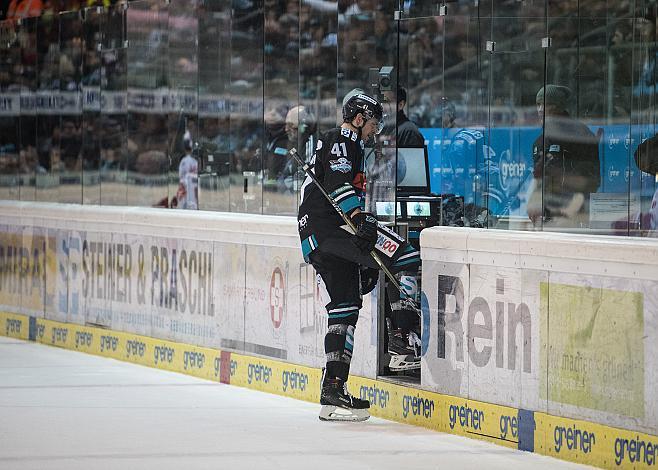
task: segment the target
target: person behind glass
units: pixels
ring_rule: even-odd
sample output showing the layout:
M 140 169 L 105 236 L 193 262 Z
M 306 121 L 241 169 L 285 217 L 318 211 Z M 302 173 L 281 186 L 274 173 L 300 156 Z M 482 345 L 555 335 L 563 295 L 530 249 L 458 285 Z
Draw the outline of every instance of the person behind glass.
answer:
M 186 136 L 183 143 L 185 153 L 179 164 L 179 187 L 177 193 L 177 207 L 181 209 L 198 209 L 198 162 L 192 155 L 193 144 L 190 137 Z
M 543 224 L 554 227 L 585 227 L 588 223 L 590 194 L 596 191 L 600 184 L 599 140 L 586 125 L 571 117 L 567 111 L 567 107 L 572 94 L 568 87 L 550 84 L 539 90 L 536 96 L 537 110 L 540 118 L 544 117 L 544 131 L 534 142 L 532 147 L 534 187 L 528 202 L 528 216 L 536 226 L 543 218 Z
M 316 141 L 315 136 L 317 129 L 317 125 L 316 120 L 313 114 L 306 106 L 300 105 L 292 108 L 287 112 L 285 123 L 285 129 L 288 139 L 288 148 L 296 147 L 305 162 L 308 162 L 314 154 Z M 288 158 L 279 178 L 279 190 L 282 192 L 291 191 L 297 191 L 304 177 L 303 172 L 297 166 L 293 158 Z
M 396 117 L 397 125 L 397 136 L 396 141 L 398 147 L 403 147 L 420 148 L 424 147 L 425 140 L 415 123 L 408 118 L 404 111 L 404 109 L 407 103 L 407 93 L 406 89 L 402 87 L 398 87 L 397 92 L 397 113 Z
M 653 177 L 658 181 L 658 133 L 640 144 L 634 153 L 634 160 L 639 170 Z M 646 213 L 641 213 L 637 214 L 640 229 L 645 231 L 646 236 L 653 238 L 658 238 L 658 187 L 656 187 L 649 209 Z
M 442 140 L 444 141 L 442 166 L 449 171 L 444 173 L 441 183 L 441 192 L 446 199 L 452 195 L 463 198 L 463 221 L 465 225 L 479 228 L 491 226 L 494 222 L 490 217 L 502 215 L 506 210 L 507 196 L 493 183 L 499 180 L 500 172 L 495 151 L 487 143 L 487 139 L 483 127 L 459 127 L 456 123 L 456 107 L 448 98 L 442 98 L 440 115 L 443 128 Z M 455 223 L 459 224 L 459 202 L 453 211 L 457 219 Z
M 282 173 L 287 161 L 288 145 L 288 136 L 285 130 L 285 118 L 289 108 L 284 104 L 280 104 L 278 100 L 273 99 L 271 108 L 266 111 L 264 115 L 265 129 L 267 142 L 265 146 L 265 152 L 263 164 L 267 184 L 271 183 L 276 187 L 275 183 L 282 177 Z
M 362 296 L 372 291 L 377 283 L 378 265 L 369 253 L 376 249 L 382 261 L 394 272 L 420 264 L 420 254 L 403 239 L 385 227 L 379 226 L 374 216 L 364 211 L 366 182 L 364 152 L 365 142 L 381 131 L 383 112 L 381 103 L 364 93 L 357 93 L 348 99 L 342 109 L 343 122 L 340 127 L 331 129 L 321 134 L 311 161 L 312 169 L 318 181 L 340 208 L 342 212 L 354 222 L 356 233 L 348 231 L 344 221 L 309 177 L 303 182 L 300 193 L 301 202 L 298 214 L 298 227 L 304 260 L 312 264 L 317 274 L 318 286 L 328 314 L 328 328 L 325 338 L 326 368 L 323 372 L 320 420 L 359 421 L 368 419 L 369 401 L 353 397 L 346 388 L 354 346 L 354 334 L 362 302 Z M 388 253 L 378 241 L 378 237 L 393 249 Z

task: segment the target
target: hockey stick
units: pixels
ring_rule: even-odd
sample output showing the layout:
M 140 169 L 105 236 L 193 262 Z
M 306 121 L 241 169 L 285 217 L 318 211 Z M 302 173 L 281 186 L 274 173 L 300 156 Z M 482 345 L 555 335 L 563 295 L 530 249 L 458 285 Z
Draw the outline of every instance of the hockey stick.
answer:
M 295 148 L 291 148 L 288 153 L 292 156 L 310 178 L 314 182 L 316 186 L 341 217 L 350 229 L 356 234 L 357 229 L 350 217 L 345 214 L 339 206 L 327 192 L 322 185 L 317 179 L 309 164 L 303 161 Z M 385 274 L 389 280 L 402 295 L 413 302 L 416 307 L 418 307 L 414 299 L 407 297 L 407 293 L 402 288 L 389 269 L 383 263 L 374 249 L 369 253 L 379 267 Z

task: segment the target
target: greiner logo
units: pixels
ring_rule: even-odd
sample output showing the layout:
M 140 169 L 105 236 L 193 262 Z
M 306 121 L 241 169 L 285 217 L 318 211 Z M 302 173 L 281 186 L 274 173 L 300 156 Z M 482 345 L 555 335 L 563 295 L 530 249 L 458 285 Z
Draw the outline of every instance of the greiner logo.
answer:
M 154 351 L 154 360 L 155 364 L 162 362 L 172 363 L 175 353 L 174 349 L 163 345 L 161 346 L 155 346 Z
M 102 335 L 100 340 L 100 344 L 101 352 L 108 350 L 116 351 L 118 344 L 118 338 L 113 336 L 107 335 Z
M 579 429 L 574 424 L 573 427 L 566 427 L 556 426 L 554 429 L 554 441 L 555 451 L 559 453 L 564 446 L 562 445 L 566 443 L 568 450 L 578 450 L 584 453 L 588 453 L 592 450 L 592 446 L 596 443 L 595 433 Z
M 184 369 L 186 370 L 189 368 L 195 368 L 202 369 L 205 362 L 205 354 L 191 351 L 184 351 Z
M 128 340 L 126 343 L 126 357 L 136 356 L 143 357 L 145 352 L 146 347 L 145 343 L 138 340 Z
M 627 458 L 631 463 L 638 462 L 642 462 L 647 465 L 656 465 L 658 454 L 658 443 L 654 442 L 641 440 L 639 436 L 634 439 L 630 439 L 615 438 L 615 461 L 616 465 L 621 465 Z
M 214 371 L 215 377 L 219 377 L 220 376 L 221 366 L 221 357 L 217 356 L 214 360 Z M 235 375 L 238 366 L 236 361 L 232 360 L 230 360 L 229 365 L 229 372 L 231 378 Z
M 51 339 L 51 343 L 54 344 L 61 343 L 65 343 L 67 339 L 68 332 L 68 328 L 53 328 L 52 330 Z
M 431 418 L 435 405 L 433 400 L 420 398 L 419 396 L 404 395 L 402 404 L 403 408 L 403 415 L 406 419 L 410 412 L 414 416 L 422 416 L 426 418 Z
M 485 419 L 484 412 L 474 408 L 470 408 L 466 403 L 462 406 L 452 405 L 449 408 L 449 425 L 452 430 L 458 421 L 461 428 L 471 428 L 475 430 L 480 430 Z
M 500 184 L 502 189 L 506 191 L 513 185 L 521 183 L 522 179 L 526 174 L 527 168 L 526 163 L 522 161 L 520 162 L 514 161 L 512 156 L 509 150 L 505 150 L 501 155 L 500 160 Z
M 383 409 L 387 407 L 390 397 L 389 391 L 382 389 L 378 388 L 377 386 L 373 387 L 361 386 L 359 392 L 359 398 L 370 401 L 371 406 L 378 406 Z
M 13 319 L 6 319 L 6 335 L 13 334 L 20 334 L 22 325 L 22 321 L 21 320 Z
M 506 439 L 510 433 L 512 438 L 518 438 L 518 429 L 519 421 L 517 416 L 512 416 L 502 415 L 499 422 L 500 424 L 500 435 L 502 439 Z
M 214 372 L 216 377 L 220 376 L 221 361 L 221 357 L 216 357 L 214 361 Z M 237 370 L 237 362 L 233 360 L 230 360 L 229 367 L 230 372 L 229 373 L 232 378 L 235 374 Z
M 309 380 L 308 375 L 294 371 L 282 371 L 282 382 L 283 390 L 287 391 L 289 387 L 292 390 L 298 389 L 302 391 L 305 390 Z
M 75 344 L 76 348 L 81 347 L 90 347 L 93 339 L 93 334 L 85 332 L 76 332 L 75 339 Z
M 464 287 L 460 277 L 438 275 L 438 327 L 437 358 L 447 359 L 447 349 L 454 350 L 455 361 L 464 362 L 466 348 L 470 361 L 477 367 L 486 367 L 495 351 L 495 367 L 504 369 L 505 342 L 507 342 L 507 369 L 516 370 L 517 349 L 516 336 L 517 329 L 520 325 L 523 334 L 522 351 L 522 371 L 530 374 L 532 365 L 531 356 L 532 347 L 531 326 L 531 318 L 529 307 L 524 303 L 517 304 L 500 299 L 495 302 L 495 322 L 488 300 L 478 296 L 473 299 L 467 309 L 464 300 Z M 498 295 L 504 295 L 504 279 L 496 279 L 496 291 Z M 455 311 L 447 311 L 448 301 L 451 297 L 455 299 Z M 454 348 L 448 348 L 447 338 L 448 332 L 453 339 Z M 469 347 L 464 344 L 465 331 L 468 331 Z M 478 350 L 475 340 L 480 344 L 486 344 Z M 464 319 L 463 311 L 467 310 L 467 315 Z
M 260 382 L 269 383 L 272 375 L 272 368 L 264 366 L 260 364 L 251 364 L 251 362 L 248 366 L 248 382 L 250 385 L 253 381 Z

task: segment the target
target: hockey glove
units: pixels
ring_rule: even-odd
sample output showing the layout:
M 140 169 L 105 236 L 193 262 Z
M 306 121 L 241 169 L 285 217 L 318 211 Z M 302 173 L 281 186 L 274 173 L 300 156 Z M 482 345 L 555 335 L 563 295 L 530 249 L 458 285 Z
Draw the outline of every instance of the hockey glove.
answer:
M 376 287 L 378 280 L 379 271 L 376 269 L 364 267 L 361 267 L 360 274 L 360 291 L 361 295 L 365 295 L 369 293 Z
M 371 214 L 367 212 L 359 212 L 352 217 L 352 218 L 357 230 L 353 239 L 355 244 L 362 252 L 367 253 L 373 250 L 377 239 L 377 222 L 375 217 Z

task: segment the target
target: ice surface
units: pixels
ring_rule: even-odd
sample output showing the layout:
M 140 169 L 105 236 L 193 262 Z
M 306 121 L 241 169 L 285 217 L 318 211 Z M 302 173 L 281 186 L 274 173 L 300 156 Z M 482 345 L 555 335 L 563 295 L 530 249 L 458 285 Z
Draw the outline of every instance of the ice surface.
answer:
M 417 470 L 430 469 L 488 469 L 580 468 L 584 467 L 537 455 L 508 449 L 491 444 L 374 418 L 362 423 L 326 423 L 318 420 L 318 405 L 90 355 L 12 339 L 0 337 L 0 469 L 184 469 L 236 469 L 336 470 L 385 469 Z

